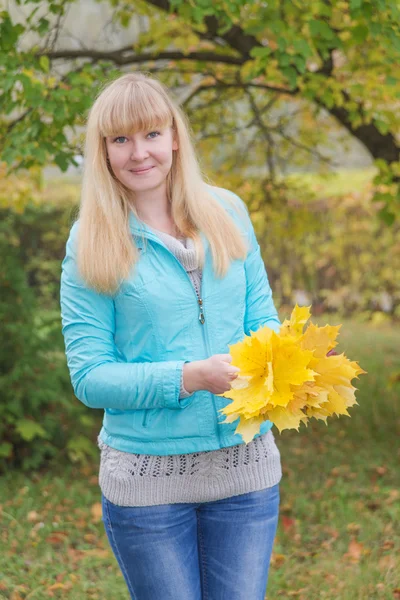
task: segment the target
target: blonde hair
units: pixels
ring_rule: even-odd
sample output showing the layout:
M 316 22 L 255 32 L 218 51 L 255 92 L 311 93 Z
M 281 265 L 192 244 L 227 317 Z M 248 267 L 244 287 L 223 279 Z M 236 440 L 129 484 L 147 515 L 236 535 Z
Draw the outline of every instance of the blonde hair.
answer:
M 174 151 L 172 165 L 167 178 L 167 194 L 173 220 L 183 235 L 193 238 L 200 266 L 204 266 L 204 250 L 199 233 L 203 233 L 209 242 L 214 269 L 218 278 L 225 275 L 231 260 L 245 257 L 247 250 L 239 229 L 230 215 L 217 199 L 210 193 L 201 173 L 190 136 L 190 129 L 185 115 L 170 97 L 165 87 L 157 80 L 143 73 L 131 73 L 122 76 L 106 85 L 98 95 L 89 113 L 86 133 L 82 190 L 78 217 L 77 262 L 79 271 L 86 284 L 101 293 L 114 294 L 121 282 L 129 276 L 138 259 L 139 254 L 129 227 L 129 211 L 137 215 L 134 204 L 134 193 L 122 184 L 113 174 L 107 159 L 105 137 L 116 135 L 128 135 L 136 131 L 149 131 L 161 127 L 172 127 L 179 149 Z M 236 206 L 237 201 L 225 194 L 224 199 Z

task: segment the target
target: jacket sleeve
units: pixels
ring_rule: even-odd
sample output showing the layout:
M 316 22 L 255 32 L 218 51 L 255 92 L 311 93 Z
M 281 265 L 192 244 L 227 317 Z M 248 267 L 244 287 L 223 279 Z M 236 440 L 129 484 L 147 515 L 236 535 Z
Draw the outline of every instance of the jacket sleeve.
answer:
M 262 258 L 259 244 L 256 237 L 247 206 L 241 198 L 231 192 L 237 200 L 242 210 L 240 211 L 242 215 L 241 221 L 245 228 L 247 240 L 249 245 L 249 251 L 244 264 L 245 268 L 247 285 L 245 314 L 244 321 L 244 331 L 246 335 L 250 335 L 250 331 L 256 331 L 261 327 L 265 325 L 272 329 L 278 334 L 281 324 L 273 300 L 272 293 L 264 263 Z
M 74 392 L 77 398 L 90 408 L 110 408 L 123 410 L 160 408 L 181 409 L 189 404 L 189 398 L 181 402 L 179 398 L 182 371 L 185 360 L 175 360 L 159 362 L 139 362 L 127 363 L 119 352 L 114 342 L 115 324 L 115 307 L 113 298 L 96 292 L 85 285 L 78 273 L 76 264 L 75 241 L 78 223 L 74 223 L 66 247 L 66 255 L 62 263 L 60 297 L 62 328 L 69 371 Z

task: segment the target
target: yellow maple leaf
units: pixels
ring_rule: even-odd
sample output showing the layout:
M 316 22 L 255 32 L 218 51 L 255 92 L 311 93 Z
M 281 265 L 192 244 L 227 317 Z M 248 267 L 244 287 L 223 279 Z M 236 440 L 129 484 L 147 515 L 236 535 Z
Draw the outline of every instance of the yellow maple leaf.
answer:
M 251 336 L 247 337 L 242 341 L 230 346 L 230 353 L 232 357 L 232 364 L 236 366 L 240 366 L 240 373 L 242 376 L 246 376 L 262 375 L 265 369 L 267 346 L 256 336 L 253 333 Z M 269 328 L 270 335 L 272 335 L 272 330 Z
M 325 381 L 330 381 L 332 385 L 336 383 L 339 385 L 346 382 L 364 372 L 355 361 L 350 361 L 343 353 L 327 357 L 317 358 L 312 361 L 312 367 L 319 375 L 323 376 Z
M 327 325 L 323 327 L 319 327 L 310 322 L 303 336 L 301 343 L 301 347 L 305 349 L 314 350 L 314 357 L 325 357 L 327 353 L 337 345 L 336 338 L 342 325 L 332 326 Z
M 294 429 L 298 430 L 300 425 L 302 421 L 306 423 L 308 419 L 304 412 L 298 409 L 291 411 L 279 406 L 274 408 L 268 412 L 268 417 L 274 424 L 280 432 L 285 429 Z
M 286 319 L 283 323 L 280 329 L 280 335 L 282 336 L 291 335 L 289 336 L 299 337 L 303 334 L 303 330 L 305 325 L 309 319 L 311 315 L 310 311 L 310 307 L 300 307 L 296 304 L 292 312 L 289 320 Z
M 245 443 L 247 443 L 251 441 L 258 432 L 259 434 L 261 424 L 264 422 L 265 418 L 263 417 L 256 417 L 248 419 L 242 419 L 241 417 L 239 424 L 235 430 L 235 434 L 241 434 Z
M 347 409 L 357 403 L 355 399 L 356 388 L 350 383 L 352 379 L 365 371 L 354 361 L 350 361 L 344 354 L 329 356 L 325 355 L 338 344 L 336 340 L 341 325 L 318 327 L 311 322 L 304 333 L 304 328 L 310 317 L 310 307 L 300 307 L 296 305 L 289 320 L 285 320 L 278 334 L 265 326 L 229 347 L 233 365 L 240 368 L 239 376 L 231 383 L 231 390 L 220 395 L 232 401 L 218 412 L 224 414 L 226 424 L 239 420 L 235 433 L 240 433 L 246 443 L 254 438 L 263 422 L 268 419 L 274 423 L 280 431 L 284 429 L 298 429 L 302 422 L 306 424 L 311 417 L 325 421 L 334 414 L 350 416 Z
M 302 349 L 292 337 L 283 338 L 265 326 L 248 336 L 243 340 L 229 347 L 232 358 L 232 365 L 240 367 L 240 382 L 238 386 L 231 385 L 232 389 L 220 395 L 235 401 L 226 410 L 225 414 L 236 412 L 239 408 L 245 413 L 254 416 L 268 403 L 274 406 L 286 406 L 293 397 L 293 387 L 314 379 L 314 373 L 308 366 L 313 357 L 313 351 Z
M 327 418 L 331 416 L 332 416 L 332 414 L 330 410 L 326 409 L 323 404 L 323 406 L 319 407 L 309 407 L 306 409 L 306 413 L 309 418 L 313 417 L 317 419 L 323 420 L 327 425 Z

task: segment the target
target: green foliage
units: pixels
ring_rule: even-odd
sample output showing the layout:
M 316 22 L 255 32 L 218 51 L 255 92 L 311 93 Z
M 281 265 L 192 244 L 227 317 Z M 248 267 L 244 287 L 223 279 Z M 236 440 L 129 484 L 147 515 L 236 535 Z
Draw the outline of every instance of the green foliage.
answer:
M 374 201 L 380 203 L 379 216 L 389 225 L 393 225 L 400 206 L 400 188 L 398 183 L 400 180 L 400 161 L 389 164 L 382 160 L 379 160 L 375 162 L 379 170 L 374 180 L 374 184 L 377 186 L 378 190 L 374 197 Z
M 268 2 L 244 2 L 237 0 L 187 2 L 183 0 L 168 0 L 159 11 L 150 0 L 99 0 L 112 4 L 115 22 L 125 29 L 139 15 L 145 15 L 148 25 L 122 54 L 117 50 L 96 57 L 97 48 L 82 49 L 79 60 L 66 59 L 60 76 L 59 60 L 48 45 L 58 18 L 75 0 L 47 0 L 39 17 L 37 0 L 19 0 L 19 4 L 32 8 L 24 22 L 15 23 L 7 10 L 0 13 L 0 74 L 2 81 L 0 103 L 0 159 L 6 162 L 10 170 L 54 163 L 64 172 L 81 150 L 80 126 L 101 84 L 119 74 L 115 67 L 121 58 L 129 65 L 128 52 L 132 54 L 132 64 L 146 70 L 155 68 L 159 77 L 171 87 L 189 85 L 200 88 L 186 108 L 196 119 L 199 97 L 207 99 L 209 89 L 215 93 L 207 106 L 207 119 L 202 125 L 205 135 L 215 135 L 226 123 L 222 113 L 236 101 L 241 101 L 240 114 L 246 121 L 247 115 L 242 113 L 243 102 L 260 86 L 259 117 L 266 97 L 278 97 L 288 105 L 291 98 L 303 102 L 309 107 L 307 119 L 295 119 L 300 136 L 293 142 L 305 166 L 329 124 L 317 120 L 321 107 L 330 113 L 337 129 L 339 125 L 361 141 L 377 162 L 380 173 L 377 183 L 378 188 L 398 159 L 400 77 L 396 75 L 400 57 L 400 6 L 394 0 L 339 0 L 329 3 L 316 0 L 304 3 L 275 0 Z M 398 175 L 393 174 L 390 190 L 378 191 L 377 200 L 382 206 L 378 213 L 386 223 L 394 222 L 400 203 Z M 267 140 L 260 125 L 254 165 L 264 165 L 266 152 L 274 153 L 279 145 L 285 145 L 287 138 L 278 136 L 281 128 L 278 123 Z M 163 61 L 160 72 L 157 56 L 166 51 L 177 51 L 182 55 L 175 60 Z M 31 47 L 22 49 L 21 39 L 29 33 L 34 41 Z M 194 53 L 212 55 L 214 59 L 188 57 Z M 236 127 L 242 125 L 238 120 L 238 107 L 235 103 Z M 306 145 L 311 149 L 307 156 L 300 151 Z M 250 115 L 254 128 L 259 125 Z M 238 169 L 245 169 L 238 160 Z
M 0 318 L 2 325 L 2 342 L 0 346 L 0 461 L 0 470 L 12 466 L 18 466 L 25 470 L 37 468 L 47 463 L 64 459 L 84 461 L 93 456 L 95 452 L 88 442 L 82 443 L 82 437 L 93 436 L 99 425 L 99 414 L 90 411 L 74 398 L 65 358 L 59 311 L 59 284 L 60 268 L 71 218 L 71 208 L 66 209 L 62 204 L 27 202 L 22 213 L 10 207 L 0 208 L 0 251 L 2 258 L 0 269 Z
M 248 179 L 243 185 L 220 177 L 220 185 L 234 190 L 248 201 L 276 301 L 279 306 L 291 309 L 296 299 L 295 291 L 305 292 L 313 306 L 313 314 L 327 311 L 366 320 L 370 319 L 385 318 L 382 305 L 392 318 L 400 319 L 400 224 L 396 221 L 390 229 L 375 216 L 381 208 L 374 200 L 372 183 L 368 183 L 354 192 L 329 194 L 329 185 L 335 186 L 335 182 L 327 183 L 318 198 L 307 183 L 307 178 L 287 179 L 285 193 L 281 188 L 274 190 L 269 182 L 260 187 L 260 181 Z M 385 299 L 390 300 L 392 307 L 387 310 L 385 306 Z M 349 171 L 346 176 L 351 181 L 353 172 Z M 353 185 L 348 183 L 348 188 L 355 189 Z

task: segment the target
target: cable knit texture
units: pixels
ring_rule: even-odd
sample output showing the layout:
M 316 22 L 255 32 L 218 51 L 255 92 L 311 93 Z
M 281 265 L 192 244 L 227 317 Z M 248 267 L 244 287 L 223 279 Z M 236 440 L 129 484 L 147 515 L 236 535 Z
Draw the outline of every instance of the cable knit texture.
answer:
M 280 481 L 282 474 L 279 450 L 276 445 L 273 433 L 269 431 L 247 443 L 211 451 L 178 455 L 162 456 L 128 453 L 111 448 L 98 437 L 97 441 L 101 452 L 99 482 L 103 494 L 110 502 L 122 506 L 146 506 L 163 504 L 208 502 L 271 487 Z M 176 238 L 151 227 L 152 230 L 184 266 L 199 298 L 202 274 L 197 264 L 194 242 L 191 238 Z M 192 395 L 184 389 L 182 374 L 180 399 Z

